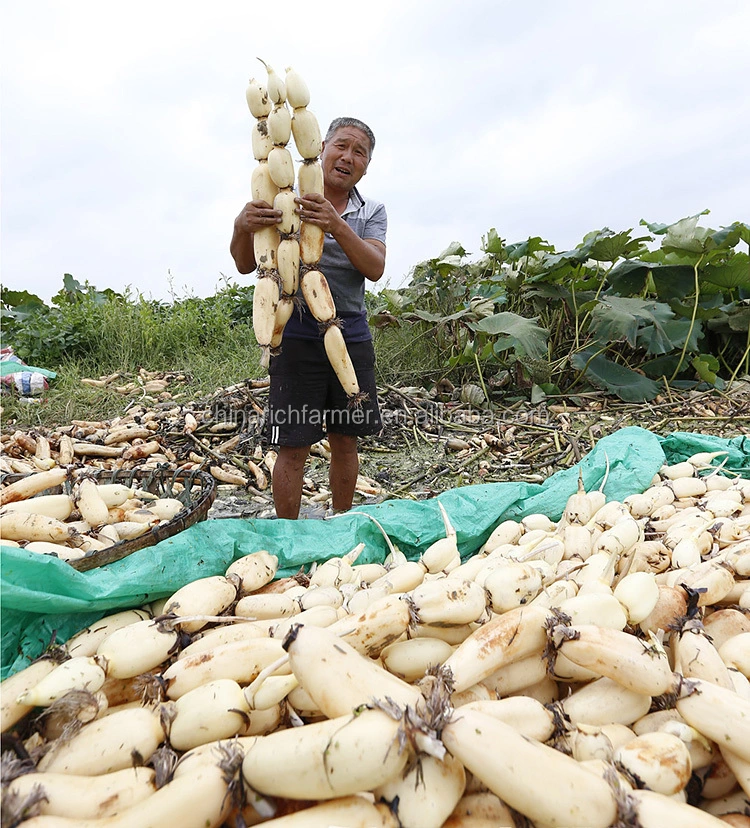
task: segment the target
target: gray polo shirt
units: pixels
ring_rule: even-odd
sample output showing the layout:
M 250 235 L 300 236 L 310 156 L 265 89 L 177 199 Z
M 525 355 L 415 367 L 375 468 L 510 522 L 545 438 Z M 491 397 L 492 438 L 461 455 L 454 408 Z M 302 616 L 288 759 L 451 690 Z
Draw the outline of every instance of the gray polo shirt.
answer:
M 349 328 L 355 340 L 364 338 L 366 330 L 369 337 L 365 316 L 365 277 L 352 264 L 332 235 L 326 233 L 323 254 L 317 268 L 326 276 L 336 307 L 337 315 L 343 319 L 345 339 Z M 386 243 L 387 217 L 384 205 L 372 199 L 363 197 L 355 186 L 350 193 L 349 202 L 341 216 L 360 238 L 377 240 Z M 302 315 L 293 313 L 284 330 L 284 336 L 295 338 L 319 338 L 318 325 L 304 305 Z M 302 298 L 301 289 L 297 295 Z
M 364 312 L 365 277 L 355 269 L 342 249 L 330 234 L 326 234 L 323 254 L 318 268 L 326 277 L 336 305 L 337 312 Z M 341 216 L 360 238 L 377 240 L 385 244 L 386 239 L 387 219 L 385 208 L 383 204 L 368 198 L 363 198 L 355 186 L 350 193 L 349 202 Z

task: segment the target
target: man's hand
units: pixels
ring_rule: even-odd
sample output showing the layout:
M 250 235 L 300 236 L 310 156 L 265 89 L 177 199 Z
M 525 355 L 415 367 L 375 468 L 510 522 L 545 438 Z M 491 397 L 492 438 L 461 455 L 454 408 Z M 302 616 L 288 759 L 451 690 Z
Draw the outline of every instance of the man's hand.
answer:
M 265 201 L 259 200 L 247 203 L 239 214 L 235 220 L 235 231 L 242 234 L 251 234 L 266 227 L 275 225 L 279 223 L 282 217 L 281 211 L 275 209 Z
M 336 231 L 341 228 L 341 224 L 347 224 L 332 205 L 323 195 L 316 193 L 311 193 L 303 197 L 294 199 L 300 219 L 321 228 L 326 232 L 336 236 Z
M 385 265 L 385 245 L 376 239 L 362 239 L 354 232 L 346 221 L 323 195 L 312 193 L 300 198 L 296 198 L 297 210 L 301 220 L 317 226 L 333 236 L 347 256 L 352 264 L 367 280 L 376 281 L 383 275 Z
M 254 233 L 271 226 L 277 225 L 282 217 L 281 211 L 273 209 L 272 205 L 262 200 L 256 200 L 246 204 L 235 219 L 232 239 L 230 245 L 230 252 L 240 273 L 245 274 L 251 273 L 256 267 L 253 237 Z

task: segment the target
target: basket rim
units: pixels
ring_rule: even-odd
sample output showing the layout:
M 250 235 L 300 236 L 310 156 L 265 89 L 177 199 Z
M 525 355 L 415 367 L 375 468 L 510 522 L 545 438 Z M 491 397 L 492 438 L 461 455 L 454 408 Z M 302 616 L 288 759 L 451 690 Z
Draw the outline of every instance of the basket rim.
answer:
M 200 485 L 200 491 L 197 498 L 184 508 L 168 522 L 154 527 L 139 537 L 122 541 L 102 550 L 95 550 L 81 558 L 66 562 L 77 571 L 87 571 L 120 560 L 141 549 L 152 546 L 177 534 L 192 525 L 205 519 L 216 497 L 216 482 L 212 475 L 201 469 L 183 469 L 170 466 L 159 466 L 152 469 L 123 469 L 79 468 L 79 478 L 90 477 L 108 483 L 123 483 L 129 485 L 137 481 L 164 487 L 188 481 L 189 491 L 195 485 Z M 15 482 L 37 473 L 7 473 L 0 477 L 0 485 Z

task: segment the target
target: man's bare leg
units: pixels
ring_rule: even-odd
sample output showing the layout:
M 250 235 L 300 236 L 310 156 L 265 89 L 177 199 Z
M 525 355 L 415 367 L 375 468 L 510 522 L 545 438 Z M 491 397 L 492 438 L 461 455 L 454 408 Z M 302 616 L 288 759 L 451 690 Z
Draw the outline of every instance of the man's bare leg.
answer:
M 346 511 L 351 508 L 353 500 L 359 468 L 359 462 L 356 436 L 328 433 L 328 440 L 331 450 L 331 457 L 329 473 L 329 484 L 332 494 L 332 506 L 335 511 Z
M 280 446 L 272 477 L 273 496 L 277 518 L 295 519 L 299 517 L 305 463 L 310 450 L 310 446 L 298 447 Z

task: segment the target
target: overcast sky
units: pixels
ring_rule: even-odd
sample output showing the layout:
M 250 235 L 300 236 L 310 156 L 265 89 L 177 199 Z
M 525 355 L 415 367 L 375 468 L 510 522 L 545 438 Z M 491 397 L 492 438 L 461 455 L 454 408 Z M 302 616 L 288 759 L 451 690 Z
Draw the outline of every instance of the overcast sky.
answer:
M 478 259 L 482 237 L 492 227 L 510 243 L 538 234 L 561 250 L 575 246 L 589 230 L 636 228 L 641 219 L 668 223 L 710 208 L 702 223 L 713 228 L 750 218 L 750 3 L 740 0 L 513 0 L 377 0 L 371 3 L 234 0 L 130 0 L 126 3 L 103 0 L 2 0 L 0 107 L 2 284 L 49 298 L 61 288 L 64 272 L 98 287 L 134 291 L 154 299 L 211 295 L 227 281 L 246 284 L 254 278 L 238 276 L 228 251 L 233 219 L 250 196 L 252 118 L 244 100 L 249 77 L 266 78 L 259 56 L 282 72 L 290 64 L 306 78 L 312 97 L 310 105 L 324 129 L 333 117 L 350 114 L 369 123 L 378 139 L 375 154 L 361 191 L 387 204 L 389 223 L 386 286 L 403 286 L 412 267 L 458 240 Z

